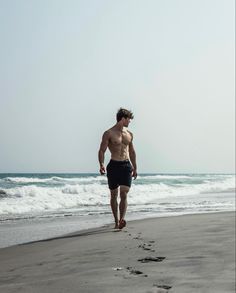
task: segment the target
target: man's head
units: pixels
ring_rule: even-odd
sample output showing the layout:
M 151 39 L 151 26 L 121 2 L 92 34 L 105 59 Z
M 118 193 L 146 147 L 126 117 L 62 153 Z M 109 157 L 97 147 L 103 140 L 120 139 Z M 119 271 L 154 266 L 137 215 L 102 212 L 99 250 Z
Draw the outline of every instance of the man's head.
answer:
M 129 124 L 131 119 L 135 118 L 134 117 L 132 112 L 126 109 L 122 108 L 120 108 L 117 113 L 116 116 L 117 122 L 118 122 L 122 121 L 124 126 L 127 127 L 128 127 Z

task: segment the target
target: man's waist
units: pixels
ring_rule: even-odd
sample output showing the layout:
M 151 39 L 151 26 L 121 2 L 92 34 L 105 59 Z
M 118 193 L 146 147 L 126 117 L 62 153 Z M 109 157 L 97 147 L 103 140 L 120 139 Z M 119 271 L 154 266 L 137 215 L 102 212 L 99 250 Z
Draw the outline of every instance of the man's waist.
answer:
M 131 161 L 129 159 L 121 160 L 110 159 L 110 162 L 116 164 L 128 163 Z

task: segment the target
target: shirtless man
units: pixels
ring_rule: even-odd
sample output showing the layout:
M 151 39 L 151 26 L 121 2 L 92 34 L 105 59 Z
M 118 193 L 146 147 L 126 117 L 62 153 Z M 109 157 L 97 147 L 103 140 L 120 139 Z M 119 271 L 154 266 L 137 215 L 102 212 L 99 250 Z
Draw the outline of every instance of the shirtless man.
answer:
M 136 155 L 133 144 L 133 134 L 127 130 L 131 119 L 133 119 L 133 113 L 125 109 L 120 108 L 116 115 L 117 123 L 111 128 L 104 132 L 98 155 L 100 166 L 100 172 L 102 175 L 106 173 L 104 162 L 105 153 L 108 147 L 111 153 L 111 159 L 107 166 L 107 177 L 111 196 L 110 203 L 115 222 L 115 229 L 121 229 L 126 226 L 125 216 L 127 208 L 127 195 L 131 186 L 132 176 L 136 180 L 137 174 Z M 118 191 L 120 191 L 120 201 L 119 206 L 120 216 L 118 219 L 118 202 L 117 204 Z

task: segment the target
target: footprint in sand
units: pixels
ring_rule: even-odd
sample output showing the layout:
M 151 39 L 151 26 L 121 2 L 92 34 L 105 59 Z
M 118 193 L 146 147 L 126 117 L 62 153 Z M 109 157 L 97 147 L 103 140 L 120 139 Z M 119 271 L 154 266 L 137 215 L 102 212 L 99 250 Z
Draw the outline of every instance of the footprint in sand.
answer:
M 168 293 L 169 291 L 165 289 L 161 288 L 155 288 L 157 289 L 152 289 L 152 291 L 150 291 L 150 290 L 145 293 Z
M 163 261 L 166 257 L 155 257 L 150 256 L 140 259 L 137 260 L 143 263 L 154 262 L 159 262 Z
M 168 290 L 172 288 L 172 286 L 166 285 L 159 285 L 155 284 L 152 286 L 156 286 L 155 287 L 164 289 Z
M 140 232 L 137 234 L 138 235 L 133 238 L 134 239 L 139 240 L 143 240 L 143 238 L 139 235 L 143 234 Z M 131 233 L 130 236 L 132 236 Z
M 165 285 L 159 285 L 155 284 L 153 286 L 157 287 L 158 288 L 154 289 L 151 290 L 145 292 L 147 293 L 168 293 L 169 291 L 172 287 L 173 286 Z
M 143 277 L 147 277 L 149 276 L 143 273 L 143 272 L 132 267 L 128 267 L 130 266 L 126 267 L 126 271 L 131 275 L 139 275 Z M 112 269 L 115 271 L 124 271 L 124 268 L 120 267 L 116 267 Z M 123 278 L 127 279 L 131 277 L 127 277 L 126 275 L 123 275 Z M 122 275 L 115 274 L 115 276 L 120 276 Z
M 146 250 L 150 251 L 151 249 L 152 248 L 148 248 L 143 244 L 141 245 L 139 245 L 138 248 L 143 248 L 141 249 Z
M 143 272 L 135 269 L 136 268 L 129 267 L 126 268 L 130 273 L 131 274 L 139 275 L 144 273 Z
M 141 271 L 137 270 L 136 269 L 131 267 L 128 267 L 126 268 L 129 273 L 135 275 L 142 275 L 143 277 L 147 277 L 149 275 L 144 275 L 145 274 Z
M 143 243 L 144 244 L 140 244 L 138 247 L 138 248 L 142 248 L 144 250 L 155 252 L 155 250 L 151 249 L 151 244 Z
M 173 287 L 169 285 L 162 285 L 154 284 L 152 285 L 158 288 L 158 292 L 157 290 L 158 293 L 161 292 L 159 293 L 164 292 L 162 293 L 166 292 L 170 292 L 167 290 L 169 290 Z
M 132 239 L 138 240 L 142 240 L 144 239 L 139 236 L 137 236 Z

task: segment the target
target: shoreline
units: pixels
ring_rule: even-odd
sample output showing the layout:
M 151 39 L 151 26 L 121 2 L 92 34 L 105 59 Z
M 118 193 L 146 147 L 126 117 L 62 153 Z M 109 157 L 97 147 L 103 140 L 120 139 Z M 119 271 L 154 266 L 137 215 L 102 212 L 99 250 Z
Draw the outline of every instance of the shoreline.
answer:
M 112 232 L 122 232 L 123 230 L 116 229 L 118 230 L 113 229 L 114 224 L 115 223 L 111 222 L 110 223 L 99 226 L 86 229 L 78 230 L 73 232 L 60 235 L 53 237 L 37 240 L 14 245 L 14 246 L 21 245 L 26 245 L 40 242 L 44 242 L 51 241 L 59 239 L 78 237 L 95 234 L 103 231 L 107 229 L 110 229 L 114 231 Z M 155 216 L 151 217 L 142 218 L 128 221 L 126 225 L 138 224 L 144 221 L 148 220 L 152 221 L 156 221 L 159 219 L 166 219 L 178 217 L 187 217 L 205 215 L 232 214 L 230 213 L 235 214 L 235 218 L 236 216 L 235 211 L 221 211 L 217 212 L 213 211 L 214 212 L 205 212 L 186 214 L 172 215 L 167 216 L 167 215 L 156 217 Z M 123 229 L 127 233 L 126 229 Z M 2 248 L 6 248 L 8 247 L 4 247 Z M 11 247 L 13 246 L 8 246 Z M 0 250 L 2 249 L 1 247 Z
M 25 244 L 17 245 L 0 249 L 0 290 L 5 293 L 16 292 L 73 292 L 88 293 L 92 292 L 111 293 L 122 292 L 126 293 L 133 292 L 174 292 L 178 293 L 191 292 L 234 292 L 235 280 L 235 212 L 223 212 L 195 214 L 172 217 L 159 217 L 127 222 L 127 227 L 120 231 L 114 230 L 112 225 L 70 233 L 59 237 Z
M 0 223 L 0 249 L 13 246 L 43 241 L 49 239 L 59 238 L 72 233 L 79 233 L 85 231 L 103 228 L 109 225 L 113 226 L 112 214 L 109 214 L 110 219 L 105 221 L 100 219 L 99 223 L 95 222 L 91 217 L 89 222 L 87 217 L 83 217 L 79 218 L 77 215 L 73 215 L 70 217 L 42 218 L 34 218 L 29 222 L 27 218 L 14 221 L 11 220 Z M 142 221 L 148 219 L 168 218 L 184 216 L 199 215 L 205 214 L 232 213 L 236 211 L 234 209 L 229 211 L 205 211 L 192 213 L 178 214 L 163 214 L 158 216 L 152 215 L 141 215 L 138 217 L 131 217 L 128 212 L 127 219 L 128 223 L 135 221 Z M 81 228 L 77 227 L 82 224 Z M 85 228 L 86 224 L 89 228 Z M 13 234 L 12 239 L 10 234 Z M 62 227 L 68 227 L 65 229 Z

